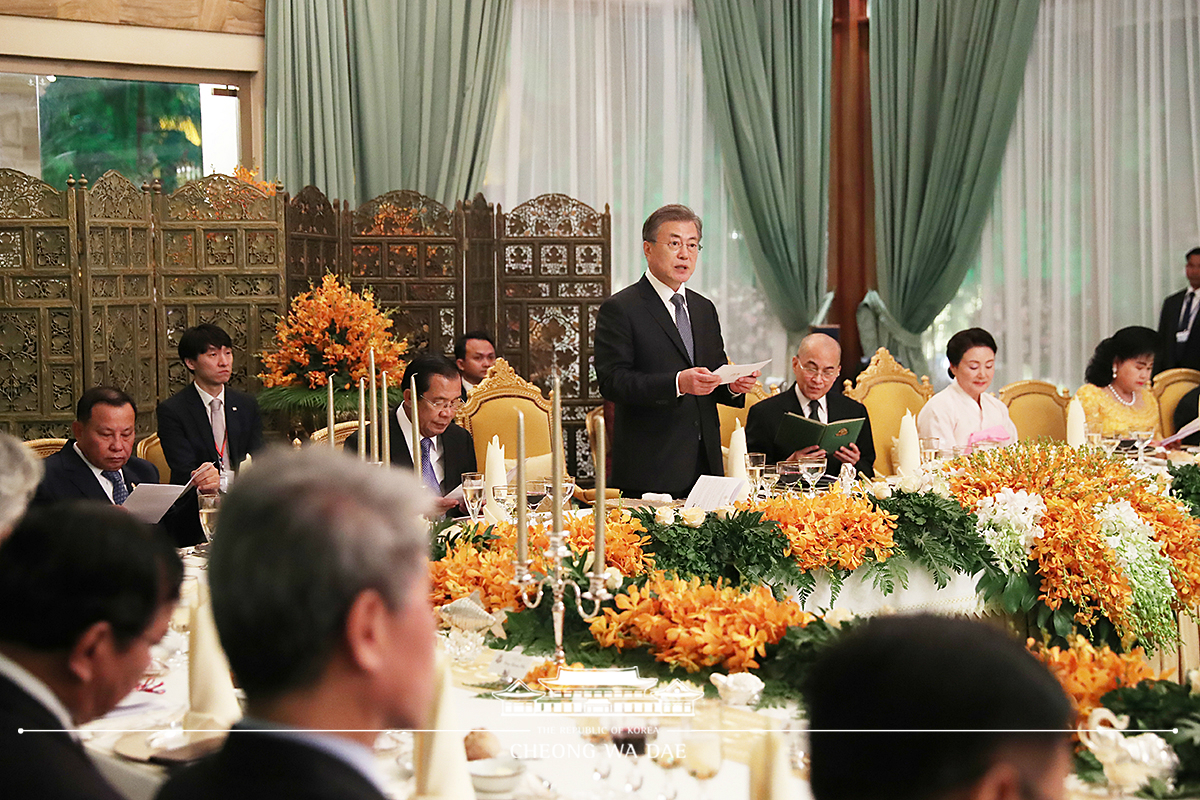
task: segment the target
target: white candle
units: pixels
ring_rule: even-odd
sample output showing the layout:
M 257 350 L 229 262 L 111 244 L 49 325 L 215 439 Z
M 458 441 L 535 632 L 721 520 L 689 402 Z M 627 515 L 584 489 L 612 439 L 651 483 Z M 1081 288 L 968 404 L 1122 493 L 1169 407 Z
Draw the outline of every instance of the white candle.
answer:
M 329 445 L 331 449 L 336 449 L 336 443 L 334 435 L 335 418 L 334 401 L 334 380 L 335 374 L 332 373 L 327 376 L 327 430 Z
M 422 475 L 422 465 L 420 455 L 420 442 L 421 438 L 419 425 L 417 383 L 415 373 L 410 380 L 410 413 L 412 448 L 412 456 L 414 468 L 418 475 Z
M 382 381 L 381 402 L 381 412 L 380 416 L 381 424 L 380 430 L 381 434 L 381 458 L 382 462 L 386 463 L 390 462 L 390 421 L 388 417 L 389 412 L 388 391 L 388 373 L 383 371 L 381 377 Z
M 366 425 L 365 379 L 360 377 L 359 384 L 358 438 L 358 456 L 365 461 L 367 452 Z
M 1069 402 L 1067 416 L 1067 445 L 1076 448 L 1083 446 L 1086 440 L 1086 419 L 1084 409 L 1076 396 Z
M 370 402 L 370 453 L 372 462 L 379 462 L 379 433 L 377 399 L 376 371 L 374 350 L 372 347 L 369 352 L 369 373 L 368 378 L 369 382 Z
M 552 418 L 551 422 L 552 474 L 552 488 L 553 494 L 552 511 L 553 529 L 556 534 L 562 533 L 562 517 L 563 465 L 560 455 L 562 446 L 561 431 L 560 379 L 557 370 L 553 376 L 552 387 Z
M 517 410 L 517 468 L 516 479 L 518 495 L 517 520 L 517 560 L 519 565 L 523 566 L 527 560 L 527 507 L 525 453 L 525 420 L 523 411 Z
M 597 420 L 596 429 L 598 438 L 596 463 L 595 502 L 596 515 L 593 571 L 597 574 L 604 573 L 606 510 L 606 435 L 604 418 L 602 414 Z

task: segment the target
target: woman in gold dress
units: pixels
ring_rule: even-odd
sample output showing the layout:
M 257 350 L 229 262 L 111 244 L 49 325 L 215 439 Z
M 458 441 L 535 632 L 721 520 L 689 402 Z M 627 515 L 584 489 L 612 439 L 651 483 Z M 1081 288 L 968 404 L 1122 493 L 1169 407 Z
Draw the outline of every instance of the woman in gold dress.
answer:
M 1157 343 L 1157 333 L 1148 327 L 1131 326 L 1120 330 L 1097 346 L 1085 372 L 1086 383 L 1078 390 L 1077 396 L 1084 410 L 1089 429 L 1100 432 L 1105 436 L 1127 435 L 1139 431 L 1152 431 L 1154 439 L 1161 438 L 1160 414 L 1157 400 L 1149 388 Z

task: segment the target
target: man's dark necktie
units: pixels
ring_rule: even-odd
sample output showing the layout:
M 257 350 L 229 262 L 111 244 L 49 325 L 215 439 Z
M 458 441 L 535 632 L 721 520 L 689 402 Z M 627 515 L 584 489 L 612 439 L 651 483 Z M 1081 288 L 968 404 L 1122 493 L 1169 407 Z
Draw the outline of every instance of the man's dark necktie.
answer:
M 671 301 L 675 308 L 675 322 L 678 328 L 690 361 L 695 364 L 694 344 L 691 324 L 684 298 L 680 292 L 671 296 Z
M 1177 332 L 1183 332 L 1187 331 L 1190 323 L 1194 293 L 1189 290 L 1186 294 L 1185 300 L 1177 328 Z M 1182 359 L 1186 345 L 1186 341 L 1179 341 L 1177 336 L 1175 344 L 1175 355 L 1177 363 Z
M 809 404 L 809 418 L 816 421 L 819 421 L 819 400 L 811 400 Z
M 115 470 L 106 470 L 101 472 L 101 475 L 112 483 L 113 487 L 112 497 L 114 505 L 123 505 L 130 494 L 123 479 L 122 472 Z

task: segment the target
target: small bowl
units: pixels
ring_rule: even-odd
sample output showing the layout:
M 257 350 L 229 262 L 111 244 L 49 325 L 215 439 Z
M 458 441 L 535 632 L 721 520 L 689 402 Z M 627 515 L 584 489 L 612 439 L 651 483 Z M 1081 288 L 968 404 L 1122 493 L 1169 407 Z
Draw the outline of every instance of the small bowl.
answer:
M 469 761 L 469 769 L 474 788 L 480 792 L 490 794 L 510 794 L 518 784 L 525 771 L 525 765 L 515 759 L 508 756 Z

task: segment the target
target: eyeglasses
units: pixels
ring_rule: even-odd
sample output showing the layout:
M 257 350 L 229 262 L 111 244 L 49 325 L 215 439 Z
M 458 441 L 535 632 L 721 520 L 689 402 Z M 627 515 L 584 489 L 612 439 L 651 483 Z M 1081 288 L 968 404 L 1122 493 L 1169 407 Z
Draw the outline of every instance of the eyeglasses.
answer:
M 678 239 L 672 239 L 667 242 L 654 242 L 662 245 L 675 252 L 679 252 L 681 248 L 686 248 L 691 255 L 698 255 L 702 249 L 702 245 L 697 242 L 684 242 Z
M 462 406 L 463 402 L 460 397 L 452 400 L 445 400 L 441 399 L 435 400 L 431 400 L 423 396 L 419 398 L 428 405 L 437 411 L 456 411 Z
M 840 374 L 840 368 L 832 367 L 821 369 L 813 368 L 805 365 L 800 367 L 803 372 L 813 378 L 819 377 L 826 380 L 833 380 Z

